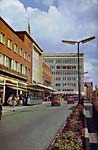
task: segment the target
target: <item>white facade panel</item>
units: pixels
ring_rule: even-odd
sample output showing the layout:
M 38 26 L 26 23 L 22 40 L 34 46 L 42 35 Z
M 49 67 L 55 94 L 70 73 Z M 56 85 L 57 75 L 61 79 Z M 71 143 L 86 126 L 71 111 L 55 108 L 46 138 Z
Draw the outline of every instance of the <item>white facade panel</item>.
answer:
M 70 94 L 78 94 L 78 58 L 77 53 L 55 53 L 51 54 L 53 53 L 47 53 L 49 54 L 45 54 L 44 57 L 45 60 L 52 69 L 52 86 L 61 93 Z M 83 88 L 84 74 L 83 75 L 84 69 L 84 55 L 82 54 L 80 54 L 80 60 L 79 58 L 80 62 L 80 77 L 81 89 L 81 93 L 83 92 Z

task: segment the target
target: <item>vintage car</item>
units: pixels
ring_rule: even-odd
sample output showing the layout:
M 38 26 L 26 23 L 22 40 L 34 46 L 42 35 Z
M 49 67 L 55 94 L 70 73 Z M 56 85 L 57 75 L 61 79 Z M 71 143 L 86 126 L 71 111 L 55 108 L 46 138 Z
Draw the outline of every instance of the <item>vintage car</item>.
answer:
M 56 98 L 51 99 L 51 106 L 60 106 L 61 104 L 60 99 L 55 97 Z
M 74 101 L 74 97 L 68 97 L 67 99 L 67 103 L 70 104 L 74 104 L 75 100 Z

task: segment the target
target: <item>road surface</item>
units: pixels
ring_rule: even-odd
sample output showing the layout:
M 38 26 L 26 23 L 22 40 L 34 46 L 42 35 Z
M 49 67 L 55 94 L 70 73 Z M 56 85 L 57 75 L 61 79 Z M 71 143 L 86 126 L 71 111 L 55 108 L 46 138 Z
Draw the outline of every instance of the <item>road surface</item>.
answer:
M 0 150 L 46 150 L 48 146 L 56 134 L 57 132 L 61 127 L 64 122 L 65 122 L 66 118 L 70 113 L 72 108 L 75 104 L 68 104 L 64 103 L 60 106 L 56 107 L 51 107 L 49 103 L 44 103 L 46 104 L 42 104 L 28 107 L 24 109 L 18 110 L 17 110 L 14 112 L 4 115 L 1 121 L 0 122 Z

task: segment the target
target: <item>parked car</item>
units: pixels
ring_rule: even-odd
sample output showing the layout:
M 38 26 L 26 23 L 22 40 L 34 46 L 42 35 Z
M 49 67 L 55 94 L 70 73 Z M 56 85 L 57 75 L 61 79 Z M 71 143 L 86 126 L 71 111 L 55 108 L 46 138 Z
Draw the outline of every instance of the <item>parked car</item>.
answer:
M 67 103 L 70 104 L 74 104 L 74 100 L 75 102 L 74 97 L 68 97 L 67 99 Z
M 51 106 L 60 106 L 61 104 L 60 99 L 58 98 L 53 98 L 51 101 Z

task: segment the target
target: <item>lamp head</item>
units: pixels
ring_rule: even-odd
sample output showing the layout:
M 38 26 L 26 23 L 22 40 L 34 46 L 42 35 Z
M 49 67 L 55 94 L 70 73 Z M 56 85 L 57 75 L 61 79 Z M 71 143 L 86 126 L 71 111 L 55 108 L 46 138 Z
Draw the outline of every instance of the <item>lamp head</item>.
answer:
M 78 41 L 72 41 L 66 40 L 62 40 L 63 43 L 75 45 L 77 42 Z
M 80 43 L 84 44 L 96 38 L 95 37 L 95 36 L 88 38 L 80 41 Z

